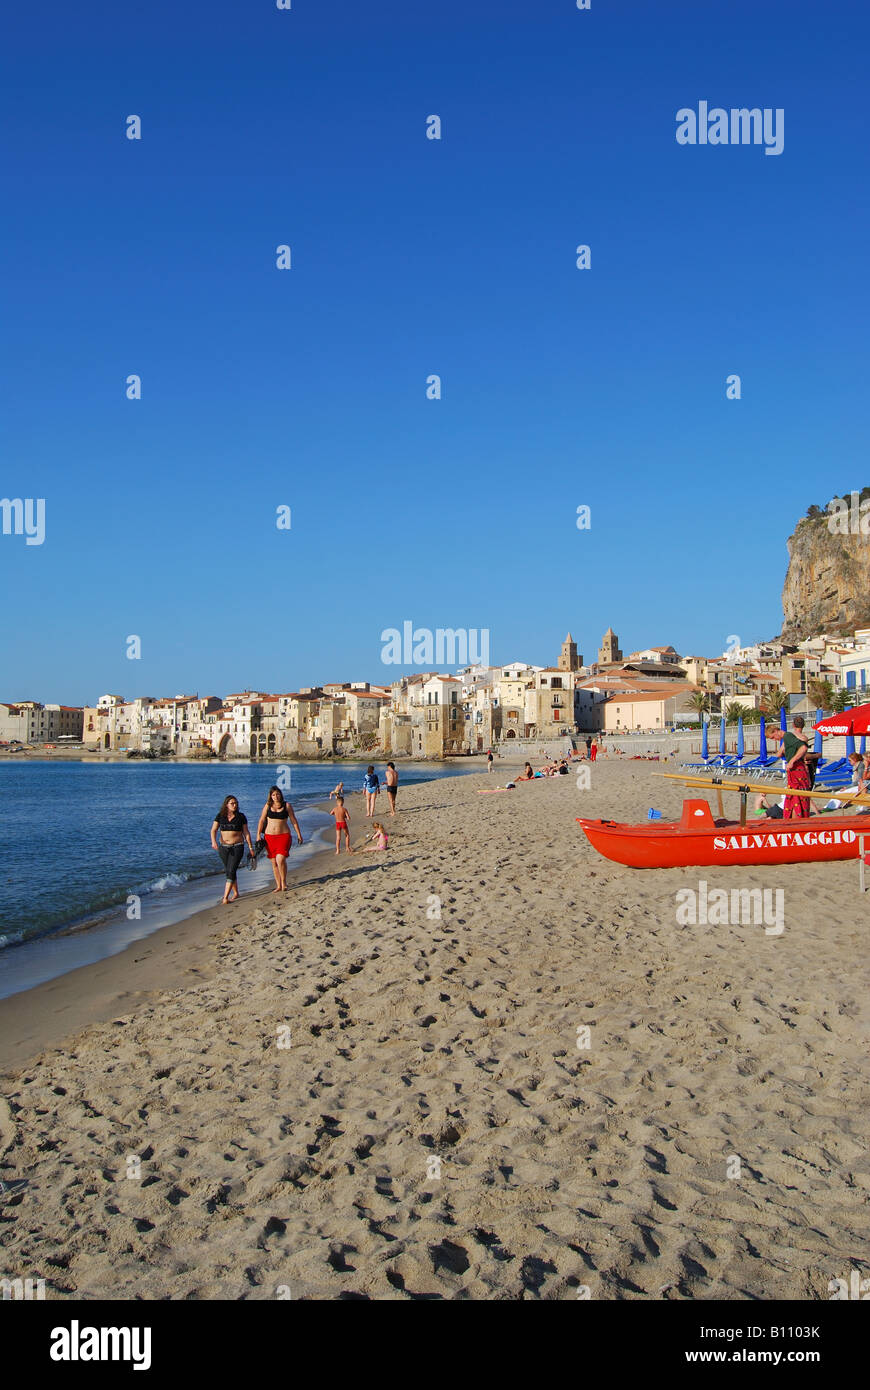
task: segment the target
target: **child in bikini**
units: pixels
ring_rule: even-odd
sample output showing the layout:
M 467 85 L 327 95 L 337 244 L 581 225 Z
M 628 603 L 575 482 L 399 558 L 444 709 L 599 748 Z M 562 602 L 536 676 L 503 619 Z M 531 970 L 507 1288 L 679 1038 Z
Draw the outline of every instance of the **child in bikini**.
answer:
M 389 840 L 388 833 L 380 822 L 373 822 L 372 833 L 374 843 L 366 845 L 366 852 L 387 850 Z
M 329 793 L 329 799 L 342 797 L 343 793 L 343 781 L 340 781 L 334 790 Z
M 349 814 L 346 809 L 343 795 L 336 793 L 336 807 L 331 809 L 329 814 L 335 817 L 336 845 L 335 854 L 340 854 L 341 835 L 343 830 L 345 837 L 345 847 L 347 853 L 352 853 L 349 834 Z

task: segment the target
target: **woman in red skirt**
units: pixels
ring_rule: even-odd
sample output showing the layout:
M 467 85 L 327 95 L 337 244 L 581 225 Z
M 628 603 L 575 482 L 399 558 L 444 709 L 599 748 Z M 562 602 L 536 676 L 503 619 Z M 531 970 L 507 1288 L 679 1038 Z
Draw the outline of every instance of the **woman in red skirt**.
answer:
M 806 761 L 809 745 L 803 735 L 804 719 L 798 715 L 792 720 L 793 732 L 789 731 L 781 735 L 782 755 L 786 761 L 786 785 L 789 790 L 806 791 L 811 790 L 811 782 L 808 765 Z M 784 800 L 783 819 L 794 818 L 808 818 L 810 814 L 810 799 L 806 797 L 787 795 Z
M 268 854 L 271 861 L 276 885 L 273 891 L 277 893 L 286 891 L 286 863 L 292 841 L 288 821 L 292 823 L 301 845 L 302 835 L 292 806 L 286 802 L 282 792 L 277 786 L 273 785 L 269 790 L 267 801 L 261 814 L 258 826 L 258 839 L 264 832 Z

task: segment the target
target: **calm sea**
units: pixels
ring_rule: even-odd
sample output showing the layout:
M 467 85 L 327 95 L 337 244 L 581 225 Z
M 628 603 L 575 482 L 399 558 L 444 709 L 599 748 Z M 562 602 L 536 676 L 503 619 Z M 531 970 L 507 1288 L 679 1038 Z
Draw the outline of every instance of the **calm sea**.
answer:
M 0 761 L 0 813 L 6 826 L 5 850 L 0 861 L 0 998 L 122 949 L 132 941 L 219 900 L 223 891 L 222 864 L 210 845 L 210 825 L 225 794 L 236 795 L 254 833 L 269 785 L 278 781 L 278 765 L 218 762 L 169 764 L 156 762 L 58 763 Z M 283 763 L 291 772 L 285 795 L 294 807 L 307 845 L 291 850 L 290 867 L 324 845 L 318 833 L 331 822 L 313 807 L 342 779 L 348 792 L 361 789 L 364 767 L 358 763 Z M 480 768 L 399 763 L 400 790 L 404 786 Z M 240 893 L 272 885 L 271 866 L 262 858 L 255 872 L 243 867 L 239 875 Z M 129 917 L 128 896 L 138 896 L 140 916 Z M 383 783 L 383 765 L 376 766 Z

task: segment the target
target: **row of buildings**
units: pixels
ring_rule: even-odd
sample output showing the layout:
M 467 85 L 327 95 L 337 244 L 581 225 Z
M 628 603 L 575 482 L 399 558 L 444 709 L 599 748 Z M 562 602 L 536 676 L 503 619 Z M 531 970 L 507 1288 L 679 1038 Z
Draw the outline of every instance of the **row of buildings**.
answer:
M 502 741 L 555 738 L 580 733 L 654 732 L 699 721 L 699 693 L 710 710 L 732 701 L 758 709 L 771 691 L 784 691 L 792 712 L 812 712 L 819 683 L 862 694 L 870 676 L 870 628 L 846 638 L 813 637 L 796 647 L 776 642 L 732 649 L 720 657 L 681 656 L 672 646 L 653 647 L 622 655 L 617 635 L 608 628 L 594 661 L 586 666 L 569 631 L 554 666 L 542 667 L 519 661 L 502 666 L 469 666 L 456 674 L 429 672 L 402 677 L 388 686 L 357 682 L 332 684 L 285 693 L 246 691 L 224 697 L 187 695 L 164 698 L 102 695 L 94 707 L 77 708 L 26 701 L 0 705 L 0 743 L 81 744 L 95 751 L 275 759 L 365 753 L 420 757 L 440 757 L 483 750 Z

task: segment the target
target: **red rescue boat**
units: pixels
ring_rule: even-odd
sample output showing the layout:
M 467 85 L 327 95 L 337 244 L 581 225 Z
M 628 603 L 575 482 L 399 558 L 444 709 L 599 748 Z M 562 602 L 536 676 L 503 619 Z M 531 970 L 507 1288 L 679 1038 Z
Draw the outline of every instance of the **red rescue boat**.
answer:
M 631 867 L 648 868 L 727 865 L 775 864 L 850 859 L 859 858 L 859 837 L 870 836 L 870 816 L 829 814 L 789 820 L 767 818 L 743 825 L 731 820 L 715 820 L 706 800 L 686 799 L 679 822 L 648 821 L 633 825 L 598 819 L 577 818 L 591 844 L 603 857 Z

